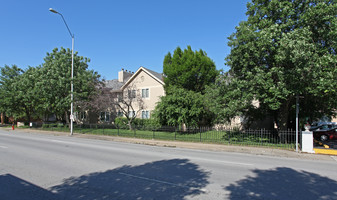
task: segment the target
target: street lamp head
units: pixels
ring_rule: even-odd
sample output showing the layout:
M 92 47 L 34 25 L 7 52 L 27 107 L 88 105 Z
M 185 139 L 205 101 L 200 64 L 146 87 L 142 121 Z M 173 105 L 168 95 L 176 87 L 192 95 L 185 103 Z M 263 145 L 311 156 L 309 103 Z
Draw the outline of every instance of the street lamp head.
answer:
M 50 11 L 54 13 L 59 14 L 57 11 L 52 8 L 49 8 L 49 12 Z

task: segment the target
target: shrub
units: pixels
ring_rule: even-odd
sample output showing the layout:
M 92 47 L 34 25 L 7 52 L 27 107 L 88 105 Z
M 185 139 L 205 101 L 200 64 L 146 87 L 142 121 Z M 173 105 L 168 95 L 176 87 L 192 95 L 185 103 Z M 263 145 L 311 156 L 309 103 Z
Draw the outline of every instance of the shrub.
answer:
M 160 125 L 156 120 L 152 119 L 143 119 L 135 118 L 132 123 L 132 126 L 138 129 L 149 130 L 153 129 L 154 128 L 159 128 L 160 126 Z M 123 129 L 128 129 L 128 122 L 127 118 L 123 117 L 119 117 L 115 119 L 115 125 L 120 128 Z
M 128 127 L 128 122 L 127 118 L 121 117 L 117 117 L 115 120 L 115 125 L 119 128 L 123 129 L 127 129 Z
M 55 127 L 57 127 L 57 124 L 49 124 L 49 126 L 50 128 Z

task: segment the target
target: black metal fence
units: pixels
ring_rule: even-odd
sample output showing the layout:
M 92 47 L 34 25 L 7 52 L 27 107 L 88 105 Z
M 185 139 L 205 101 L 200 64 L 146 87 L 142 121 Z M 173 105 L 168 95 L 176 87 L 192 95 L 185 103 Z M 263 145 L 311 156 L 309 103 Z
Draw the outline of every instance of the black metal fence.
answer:
M 204 127 L 200 128 L 164 127 L 135 126 L 129 127 L 127 125 L 123 126 L 119 126 L 102 124 L 84 124 L 80 125 L 74 125 L 74 133 L 91 134 L 104 135 L 139 138 L 149 139 L 170 140 L 207 143 L 209 143 L 249 146 L 259 146 L 275 148 L 294 149 L 296 148 L 296 131 L 290 130 L 282 131 L 261 129 L 259 130 L 253 130 L 249 129 L 245 130 L 233 129 L 208 128 Z M 69 131 L 70 128 L 59 125 L 51 125 L 48 127 L 40 127 L 43 129 L 59 131 Z M 299 143 L 301 143 L 301 134 L 298 134 L 299 139 Z

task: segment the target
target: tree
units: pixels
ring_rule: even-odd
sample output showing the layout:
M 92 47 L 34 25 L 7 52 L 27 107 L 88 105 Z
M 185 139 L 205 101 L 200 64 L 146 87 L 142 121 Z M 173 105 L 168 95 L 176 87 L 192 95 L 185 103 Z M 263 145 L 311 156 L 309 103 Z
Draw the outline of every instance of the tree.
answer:
M 12 116 L 15 118 L 22 116 L 22 110 L 18 101 L 17 96 L 17 91 L 14 86 L 15 83 L 22 74 L 24 71 L 20 68 L 15 65 L 10 66 L 6 65 L 5 66 L 0 68 L 1 72 L 0 79 L 0 110 L 3 114 L 4 111 L 8 116 Z
M 103 111 L 107 111 L 117 113 L 118 117 L 124 116 L 128 122 L 128 126 L 131 131 L 132 127 L 132 124 L 134 120 L 139 114 L 142 110 L 146 109 L 144 101 L 139 90 L 133 82 L 124 88 L 122 92 L 118 91 L 114 91 L 107 87 L 103 84 L 96 88 L 96 92 L 89 97 L 90 101 L 84 101 L 79 104 L 79 109 L 88 111 L 92 113 L 98 114 Z
M 218 72 L 214 63 L 207 55 L 204 51 L 200 50 L 194 52 L 189 45 L 183 52 L 180 47 L 177 47 L 172 57 L 170 52 L 165 56 L 163 64 L 163 70 L 165 77 L 164 81 L 165 85 L 164 87 L 166 92 L 170 91 L 168 88 L 172 86 L 183 88 L 191 91 L 204 93 L 205 86 L 215 81 Z
M 211 120 L 213 114 L 209 112 L 207 107 L 205 107 L 204 101 L 204 97 L 201 93 L 197 92 L 190 91 L 182 88 L 176 87 L 172 87 L 170 88 L 175 91 L 169 92 L 170 95 L 162 96 L 160 101 L 157 105 L 154 114 L 155 118 L 158 119 L 160 124 L 165 125 L 175 126 L 184 124 L 188 126 L 196 126 L 209 125 Z
M 89 113 L 90 118 L 89 119 L 89 123 L 96 123 L 100 112 L 108 110 L 111 106 L 111 102 L 113 101 L 114 97 L 113 93 L 111 92 L 109 88 L 105 88 L 105 86 L 103 82 L 98 84 L 97 84 L 95 88 L 95 91 L 90 94 L 87 99 L 76 101 L 75 108 L 76 106 L 76 112 L 80 112 Z
M 205 125 L 209 125 L 212 117 L 214 116 L 209 110 L 204 103 L 204 95 L 206 86 L 215 82 L 216 77 L 219 73 L 216 69 L 214 62 L 210 59 L 204 51 L 200 50 L 194 52 L 189 45 L 183 52 L 179 46 L 175 49 L 173 56 L 169 53 L 165 56 L 163 64 L 164 80 L 165 85 L 164 86 L 166 96 L 161 97 L 161 101 L 156 105 L 155 114 L 162 125 L 173 125 L 184 124 L 190 126 Z
M 17 116 L 20 117 L 25 117 L 27 122 L 31 122 L 32 118 L 32 117 L 39 118 L 39 114 L 40 109 L 39 108 L 42 102 L 41 100 L 44 97 L 40 96 L 40 90 L 41 88 L 36 87 L 36 85 L 39 81 L 40 76 L 39 72 L 40 68 L 38 68 L 30 67 L 23 72 L 20 76 L 15 77 L 14 82 L 12 85 L 15 92 L 15 101 L 17 106 L 18 111 L 20 111 L 20 115 Z
M 314 118 L 326 115 L 332 115 L 337 106 L 336 95 L 337 59 L 336 55 L 337 35 L 337 6 L 334 0 L 253 0 L 247 4 L 247 20 L 240 23 L 235 32 L 228 38 L 231 51 L 226 60 L 226 64 L 231 68 L 225 82 L 221 80 L 218 84 L 226 83 L 223 87 L 228 87 L 220 94 L 225 105 L 219 112 L 226 116 L 234 113 L 247 115 L 258 112 L 272 115 L 279 129 L 285 129 L 289 127 L 289 123 L 293 115 L 296 95 L 302 96 L 301 109 L 302 117 L 307 116 Z M 258 101 L 259 106 L 253 106 L 253 101 Z M 232 105 L 239 105 L 238 108 Z
M 124 88 L 123 93 L 124 94 L 118 94 L 122 96 L 118 96 L 115 92 L 116 96 L 116 97 L 112 103 L 113 106 L 117 107 L 117 109 L 121 111 L 123 115 L 127 118 L 128 124 L 130 131 L 132 128 L 132 124 L 133 120 L 137 117 L 142 110 L 146 109 L 146 107 L 143 99 L 140 92 L 135 85 L 136 84 L 131 84 Z
M 47 53 L 47 55 L 44 59 L 44 62 L 41 68 L 41 72 L 40 81 L 36 85 L 37 88 L 41 88 L 42 103 L 41 108 L 44 111 L 45 115 L 51 114 L 55 114 L 59 120 L 69 121 L 70 108 L 71 76 L 71 50 L 62 48 L 59 51 L 56 47 L 51 53 Z M 74 54 L 74 77 L 73 81 L 74 85 L 74 103 L 87 100 L 95 90 L 96 85 L 100 83 L 100 75 L 92 70 L 88 70 L 88 65 L 89 59 L 81 56 L 80 57 L 76 51 Z

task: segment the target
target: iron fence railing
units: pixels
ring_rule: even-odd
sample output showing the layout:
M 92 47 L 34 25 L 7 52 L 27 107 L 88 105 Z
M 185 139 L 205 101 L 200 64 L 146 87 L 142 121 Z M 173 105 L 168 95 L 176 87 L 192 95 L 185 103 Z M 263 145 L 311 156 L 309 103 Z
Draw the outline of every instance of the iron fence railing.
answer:
M 74 125 L 74 133 L 106 135 L 150 139 L 170 140 L 194 142 L 224 144 L 250 146 L 259 146 L 275 148 L 294 149 L 296 148 L 296 131 L 290 130 L 267 130 L 263 129 L 257 130 L 246 129 L 248 130 L 230 129 L 222 129 L 202 127 L 200 128 L 162 127 L 140 126 L 134 126 L 130 127 L 126 125 L 120 126 L 101 124 L 84 124 L 80 125 Z M 43 126 L 39 128 L 58 131 L 69 131 L 69 128 L 65 126 L 54 124 L 55 125 Z M 298 134 L 299 138 L 299 144 L 301 144 L 301 134 Z

